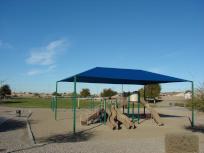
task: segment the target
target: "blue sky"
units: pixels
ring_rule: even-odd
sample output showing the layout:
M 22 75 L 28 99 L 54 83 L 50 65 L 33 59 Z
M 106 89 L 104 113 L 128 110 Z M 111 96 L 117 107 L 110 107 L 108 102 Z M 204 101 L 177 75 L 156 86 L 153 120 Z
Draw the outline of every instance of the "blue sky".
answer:
M 143 0 L 145 1 L 137 0 L 128 1 L 122 0 L 87 1 L 81 0 L 74 1 L 32 0 L 15 0 L 11 1 L 5 0 L 0 0 L 0 64 L 1 68 L 0 75 L 0 80 L 6 80 L 13 90 L 18 91 L 51 92 L 55 90 L 55 81 L 97 66 L 140 69 L 156 72 L 190 80 L 194 80 L 197 86 L 203 82 L 204 70 L 204 14 L 204 1 L 172 0 L 168 1 L 160 0 Z M 109 87 L 119 91 L 121 90 L 121 85 L 116 85 L 80 84 L 77 88 L 89 87 L 92 92 L 98 93 L 104 88 Z M 190 88 L 190 85 L 183 83 L 175 84 L 162 85 L 163 91 L 184 90 Z M 71 91 L 73 87 L 72 83 L 66 84 L 60 84 L 60 91 Z M 131 90 L 139 88 L 141 86 L 124 86 L 124 90 Z

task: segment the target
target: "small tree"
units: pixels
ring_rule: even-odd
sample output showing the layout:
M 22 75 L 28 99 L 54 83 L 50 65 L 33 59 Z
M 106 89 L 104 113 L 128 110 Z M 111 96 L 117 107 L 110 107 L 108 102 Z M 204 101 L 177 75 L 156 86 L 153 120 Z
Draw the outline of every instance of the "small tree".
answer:
M 61 96 L 61 94 L 56 92 L 53 92 L 52 95 L 55 96 Z
M 40 94 L 38 93 L 34 93 L 35 98 L 36 97 L 39 97 L 40 99 Z
M 3 85 L 0 89 L 0 96 L 1 98 L 5 98 L 7 95 L 11 95 L 11 91 L 10 86 L 6 84 L 7 85 Z
M 117 94 L 117 92 L 112 90 L 111 88 L 107 89 L 104 89 L 101 93 L 101 97 L 109 97 L 109 98 Z
M 149 98 L 154 98 L 154 99 L 159 96 L 159 95 L 161 91 L 161 86 L 158 84 L 149 84 L 151 85 L 146 85 L 144 86 L 145 90 L 145 96 Z
M 80 91 L 80 96 L 83 97 L 89 97 L 91 94 L 89 89 L 87 88 L 85 88 Z

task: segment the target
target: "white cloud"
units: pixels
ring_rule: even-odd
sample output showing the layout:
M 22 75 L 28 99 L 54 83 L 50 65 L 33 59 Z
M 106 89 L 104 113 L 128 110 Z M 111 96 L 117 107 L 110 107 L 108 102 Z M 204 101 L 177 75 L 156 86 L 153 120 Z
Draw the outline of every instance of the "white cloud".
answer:
M 38 75 L 36 74 L 41 74 L 42 73 L 41 70 L 35 69 L 33 69 L 29 71 L 28 70 L 27 75 L 29 76 Z
M 56 67 L 55 65 L 52 65 L 48 67 L 41 69 L 43 68 L 39 69 L 32 69 L 27 72 L 27 75 L 30 76 L 38 75 L 46 73 L 53 71 Z
M 26 61 L 28 64 L 37 65 L 53 65 L 51 64 L 55 63 L 56 58 L 55 57 L 58 53 L 68 48 L 69 46 L 69 44 L 66 40 L 62 39 L 58 39 L 60 40 L 56 40 L 49 43 L 48 45 L 36 48 L 31 49 L 30 54 L 30 55 L 26 60 Z
M 63 51 L 68 49 L 69 45 L 69 44 L 66 40 L 62 39 L 60 39 L 51 42 L 44 46 L 39 47 L 30 49 L 30 54 L 28 58 L 26 60 L 27 64 L 39 66 L 38 67 L 37 69 L 33 69 L 29 70 L 26 74 L 29 76 L 32 76 L 47 73 L 54 70 L 56 67 L 55 63 L 56 63 L 57 58 L 55 57 Z

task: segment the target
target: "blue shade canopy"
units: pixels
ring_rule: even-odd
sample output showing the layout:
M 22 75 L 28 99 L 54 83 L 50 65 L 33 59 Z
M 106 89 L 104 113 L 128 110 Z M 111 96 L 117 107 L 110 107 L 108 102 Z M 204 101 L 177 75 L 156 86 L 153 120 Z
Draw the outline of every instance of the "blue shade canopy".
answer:
M 180 82 L 189 82 L 191 81 L 164 75 L 141 70 L 129 69 L 110 68 L 98 67 L 97 67 L 86 71 L 67 78 L 63 79 L 57 82 L 74 82 L 74 78 L 76 75 L 76 80 L 77 82 L 92 83 L 98 83 L 117 84 L 133 84 L 142 85 L 159 83 L 163 83 Z

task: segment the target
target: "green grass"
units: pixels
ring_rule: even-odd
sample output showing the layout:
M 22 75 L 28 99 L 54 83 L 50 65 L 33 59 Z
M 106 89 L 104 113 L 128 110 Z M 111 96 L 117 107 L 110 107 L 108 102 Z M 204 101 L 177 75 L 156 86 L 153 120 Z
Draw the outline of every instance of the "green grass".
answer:
M 51 98 L 15 98 L 11 99 L 5 100 L 2 102 L 0 102 L 0 106 L 16 107 L 29 108 L 50 108 L 51 104 Z M 72 99 L 62 98 L 58 98 L 58 108 L 72 108 Z M 80 103 L 80 108 L 90 108 L 91 106 L 91 101 L 89 100 L 81 100 Z M 100 102 L 95 102 L 94 105 L 99 105 Z
M 0 106 L 16 107 L 23 108 L 50 108 L 51 106 L 51 98 L 11 98 L 13 99 L 9 99 L 2 101 L 0 101 Z M 58 108 L 72 108 L 72 99 L 68 98 L 58 98 Z M 91 100 L 80 100 L 80 108 L 91 108 Z M 94 101 L 94 106 L 96 107 L 100 105 L 100 101 Z M 109 105 L 107 102 L 107 107 L 111 107 Z M 137 104 L 135 104 L 134 107 L 137 108 Z M 132 108 L 132 104 L 130 104 L 130 108 Z M 140 107 L 143 107 L 142 103 L 141 105 L 140 103 Z

